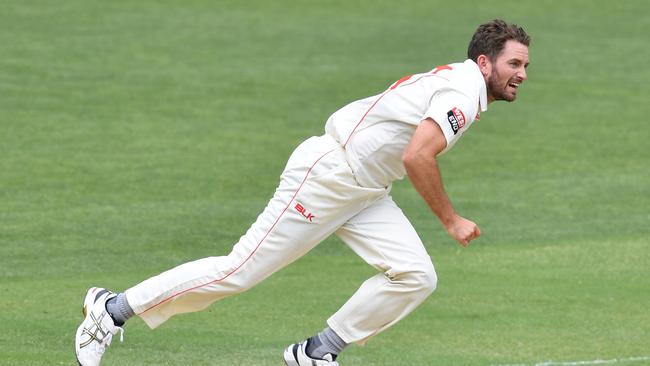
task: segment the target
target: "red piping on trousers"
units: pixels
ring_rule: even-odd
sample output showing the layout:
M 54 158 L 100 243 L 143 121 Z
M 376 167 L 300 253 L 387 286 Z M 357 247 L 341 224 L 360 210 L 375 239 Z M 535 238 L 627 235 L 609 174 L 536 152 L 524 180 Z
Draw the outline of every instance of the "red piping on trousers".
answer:
M 220 282 L 228 278 L 236 272 L 254 255 L 277 224 L 281 218 L 290 206 L 307 179 L 310 173 L 319 161 L 334 150 L 330 150 L 317 159 L 308 170 L 305 176 L 289 202 L 263 237 L 258 243 L 257 245 L 247 258 L 234 269 L 223 277 L 213 280 L 204 284 L 193 287 L 174 294 L 168 297 L 144 310 L 141 314 L 150 310 L 176 297 L 185 293 L 211 284 L 216 282 Z

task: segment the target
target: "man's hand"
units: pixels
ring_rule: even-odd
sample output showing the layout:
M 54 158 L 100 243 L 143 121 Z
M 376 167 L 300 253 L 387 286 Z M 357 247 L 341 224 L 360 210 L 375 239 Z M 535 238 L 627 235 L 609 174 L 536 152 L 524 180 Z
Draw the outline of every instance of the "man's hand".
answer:
M 480 236 L 481 232 L 477 224 L 469 220 L 457 215 L 455 215 L 454 219 L 444 226 L 451 237 L 457 241 L 464 247 L 468 246 L 471 240 L 475 239 Z
M 442 131 L 436 122 L 429 118 L 424 120 L 417 128 L 409 144 L 406 148 L 403 157 L 404 166 L 412 184 L 441 222 L 451 237 L 456 240 L 464 247 L 468 246 L 470 241 L 480 236 L 480 230 L 475 223 L 456 214 L 454 209 L 444 190 L 436 158 L 446 147 L 446 140 Z

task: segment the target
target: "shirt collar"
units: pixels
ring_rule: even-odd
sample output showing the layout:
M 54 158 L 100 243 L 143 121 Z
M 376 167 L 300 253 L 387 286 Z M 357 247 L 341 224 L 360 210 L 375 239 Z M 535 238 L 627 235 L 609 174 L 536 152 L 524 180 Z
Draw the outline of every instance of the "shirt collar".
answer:
M 480 108 L 482 112 L 486 111 L 488 108 L 487 94 L 487 90 L 484 77 L 479 68 L 477 64 L 471 59 L 467 59 L 464 64 L 472 65 L 471 67 L 475 72 L 476 83 L 479 88 L 479 102 Z

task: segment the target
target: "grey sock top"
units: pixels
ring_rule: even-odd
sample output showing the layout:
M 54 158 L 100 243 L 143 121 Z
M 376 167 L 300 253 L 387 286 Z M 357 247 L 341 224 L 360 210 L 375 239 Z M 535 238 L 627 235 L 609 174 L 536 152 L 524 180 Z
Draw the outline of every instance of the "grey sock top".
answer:
M 133 310 L 128 303 L 126 298 L 125 293 L 119 293 L 118 295 L 112 298 L 107 301 L 106 306 L 107 311 L 117 326 L 121 326 L 130 318 L 135 315 Z
M 335 333 L 331 328 L 327 327 L 322 331 L 309 339 L 308 347 L 306 351 L 309 356 L 314 358 L 321 359 L 327 354 L 331 354 L 335 358 L 339 355 L 348 344 Z

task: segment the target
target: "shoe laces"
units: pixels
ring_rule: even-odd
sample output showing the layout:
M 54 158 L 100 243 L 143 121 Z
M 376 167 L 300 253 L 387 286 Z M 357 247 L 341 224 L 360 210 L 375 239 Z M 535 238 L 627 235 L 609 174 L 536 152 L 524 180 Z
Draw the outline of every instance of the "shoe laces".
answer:
M 121 327 L 115 326 L 115 330 L 114 333 L 112 332 L 114 335 L 118 332 L 120 333 L 120 343 L 123 343 L 124 337 L 124 329 Z M 105 348 L 111 345 L 112 341 L 113 338 L 111 336 L 105 343 L 105 345 L 101 345 L 101 341 L 100 344 L 103 348 Z

